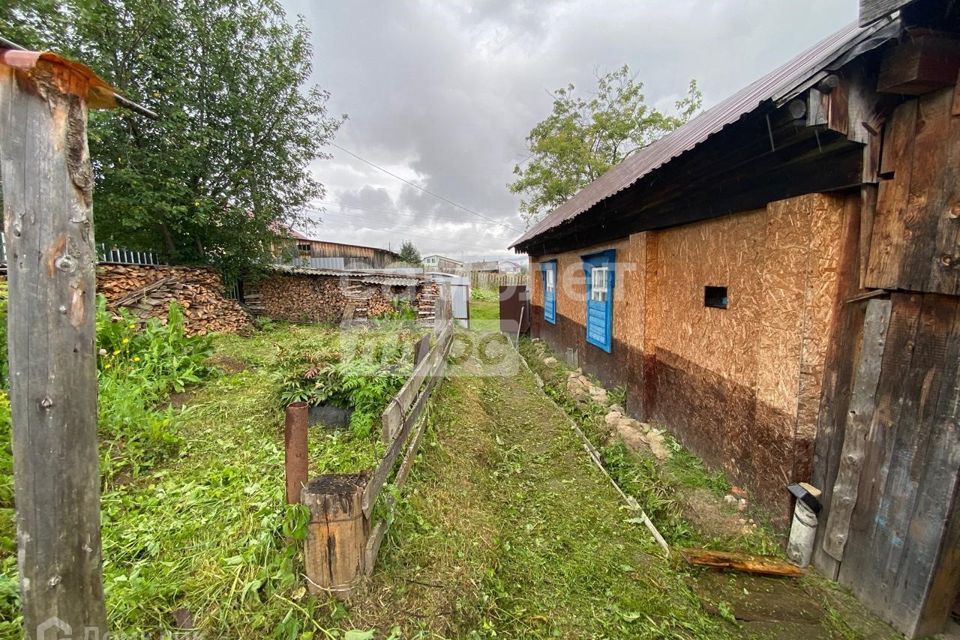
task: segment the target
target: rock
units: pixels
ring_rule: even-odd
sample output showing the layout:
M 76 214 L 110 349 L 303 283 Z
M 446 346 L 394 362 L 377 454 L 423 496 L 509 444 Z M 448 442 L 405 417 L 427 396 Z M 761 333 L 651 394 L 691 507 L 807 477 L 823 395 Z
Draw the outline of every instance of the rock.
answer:
M 617 412 L 621 414 L 625 414 L 626 413 L 623 407 L 622 407 L 618 404 L 613 404 L 608 408 L 613 412 Z
M 738 507 L 738 511 L 742 512 L 746 510 L 748 506 L 748 502 L 745 498 L 740 498 L 739 500 Z
M 738 499 L 734 495 L 726 494 L 723 499 L 726 504 L 733 506 L 738 503 Z M 745 524 L 745 522 L 741 521 L 741 524 Z
M 557 364 L 557 359 L 553 357 L 547 357 L 543 359 L 543 363 L 548 366 L 552 366 Z
M 730 493 L 740 498 L 747 498 L 748 494 L 746 490 L 734 485 L 735 486 L 731 486 Z
M 602 387 L 591 385 L 587 388 L 590 396 L 595 402 L 602 404 L 606 404 L 608 397 L 607 391 Z
M 661 432 L 656 429 L 651 429 L 645 436 L 646 440 L 651 451 L 658 460 L 664 460 L 670 457 L 670 453 L 665 444 L 665 442 Z
M 609 427 L 615 428 L 619 420 L 623 417 L 621 412 L 611 409 L 606 415 L 604 419 L 606 425 Z
M 584 400 L 588 398 L 589 394 L 587 389 L 576 374 L 571 373 L 568 379 L 566 387 L 569 394 L 574 398 L 578 400 Z

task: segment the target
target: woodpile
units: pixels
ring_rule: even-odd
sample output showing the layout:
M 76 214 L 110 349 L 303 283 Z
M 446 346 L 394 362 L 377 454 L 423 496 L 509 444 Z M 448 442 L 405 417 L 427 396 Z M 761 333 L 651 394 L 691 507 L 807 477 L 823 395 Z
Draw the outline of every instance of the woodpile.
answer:
M 213 269 L 185 267 L 131 265 L 101 265 L 97 271 L 97 290 L 106 297 L 109 310 L 124 308 L 140 319 L 156 318 L 165 321 L 170 303 L 176 301 L 183 307 L 185 319 L 185 330 L 188 335 L 204 335 L 215 332 L 232 333 L 248 330 L 250 326 L 250 317 L 238 302 L 226 298 L 220 276 Z
M 278 320 L 301 322 L 362 324 L 370 318 L 375 318 L 393 312 L 395 299 L 407 300 L 416 309 L 430 297 L 429 292 L 423 293 L 425 287 L 434 287 L 432 283 L 423 284 L 413 287 L 363 282 L 361 277 L 325 275 L 275 274 L 262 280 L 255 285 L 245 285 L 244 300 L 254 312 Z M 432 312 L 432 302 L 424 305 Z

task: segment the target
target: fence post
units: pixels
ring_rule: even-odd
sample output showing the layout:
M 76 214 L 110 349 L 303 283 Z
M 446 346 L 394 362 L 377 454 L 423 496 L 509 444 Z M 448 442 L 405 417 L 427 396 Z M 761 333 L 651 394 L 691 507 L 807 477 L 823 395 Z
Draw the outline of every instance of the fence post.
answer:
M 306 402 L 296 402 L 291 404 L 286 408 L 285 421 L 285 462 L 286 500 L 288 504 L 299 504 L 301 499 L 301 492 L 308 480 L 308 416 L 309 408 Z
M 107 630 L 102 578 L 99 506 L 100 486 L 97 444 L 97 387 L 94 320 L 95 304 L 95 254 L 92 219 L 93 176 L 86 137 L 88 77 L 64 62 L 39 58 L 26 70 L 9 66 L 7 57 L 0 57 L 0 148 L 8 257 L 9 299 L 8 343 L 13 440 L 14 481 L 18 538 L 18 563 L 26 636 L 33 637 L 53 625 L 65 631 L 68 625 L 74 637 L 103 637 Z

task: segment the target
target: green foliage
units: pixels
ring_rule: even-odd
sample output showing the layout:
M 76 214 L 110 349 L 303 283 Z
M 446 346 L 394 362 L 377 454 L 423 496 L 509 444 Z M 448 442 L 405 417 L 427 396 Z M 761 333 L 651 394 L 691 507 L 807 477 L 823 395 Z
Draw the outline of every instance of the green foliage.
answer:
M 420 253 L 413 243 L 410 241 L 404 241 L 401 246 L 399 253 L 401 261 L 410 265 L 419 267 L 422 263 L 422 258 Z
M 344 120 L 327 115 L 327 92 L 308 84 L 311 72 L 311 36 L 302 19 L 289 23 L 277 0 L 102 0 L 19 1 L 0 9 L 0 32 L 16 35 L 32 46 L 48 48 L 81 60 L 126 96 L 158 112 L 157 121 L 122 110 L 90 112 L 89 137 L 96 178 L 98 240 L 157 250 L 174 263 L 213 263 L 229 274 L 267 260 L 277 230 L 295 222 L 306 204 L 322 196 L 323 188 L 307 168 L 313 161 L 326 156 L 321 150 Z
M 99 381 L 98 426 L 102 441 L 101 464 L 104 475 L 109 478 L 121 471 L 128 471 L 135 475 L 175 453 L 180 442 L 173 425 L 175 412 L 161 402 L 171 392 L 182 392 L 188 386 L 199 382 L 211 372 L 204 363 L 211 353 L 210 339 L 205 337 L 189 337 L 185 336 L 183 311 L 176 302 L 170 304 L 166 324 L 152 318 L 143 325 L 123 309 L 117 317 L 107 311 L 105 299 L 99 295 L 97 303 L 98 375 Z
M 0 346 L 0 381 L 0 387 L 5 388 L 8 386 L 9 371 L 9 366 L 6 347 L 7 343 L 7 318 L 8 296 L 8 287 L 6 279 L 0 282 Z
M 511 192 L 522 194 L 521 213 L 532 223 L 544 214 L 565 202 L 577 192 L 623 159 L 685 123 L 702 107 L 702 96 L 695 81 L 690 82 L 687 95 L 676 103 L 677 114 L 670 115 L 647 105 L 642 91 L 643 86 L 626 66 L 598 78 L 597 91 L 588 97 L 576 95 L 573 83 L 554 92 L 552 113 L 533 128 L 526 139 L 531 158 L 524 168 L 518 165 L 513 169 L 517 179 L 507 186 Z
M 412 347 L 418 333 L 410 330 L 402 331 L 389 327 L 345 332 L 340 336 L 337 344 L 318 349 L 291 350 L 282 356 L 275 379 L 279 382 L 279 401 L 281 405 L 302 401 L 315 405 L 328 404 L 352 411 L 351 430 L 356 438 L 368 438 L 374 431 L 382 412 L 391 398 L 399 391 L 413 369 Z

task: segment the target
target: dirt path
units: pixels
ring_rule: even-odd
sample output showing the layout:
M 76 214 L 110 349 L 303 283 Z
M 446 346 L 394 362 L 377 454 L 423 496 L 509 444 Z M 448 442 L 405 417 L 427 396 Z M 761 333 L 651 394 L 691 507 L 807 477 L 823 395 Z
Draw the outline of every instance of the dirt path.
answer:
M 394 632 L 396 637 L 605 638 L 698 638 L 779 637 L 769 623 L 795 614 L 780 612 L 753 630 L 734 620 L 735 612 L 726 601 L 712 601 L 713 586 L 700 590 L 698 578 L 675 560 L 667 561 L 642 525 L 631 523 L 614 490 L 590 463 L 563 412 L 548 400 L 531 373 L 516 365 L 513 375 L 492 377 L 459 375 L 444 381 L 432 406 L 431 424 L 416 471 L 384 547 L 374 579 L 342 609 L 333 613 L 341 626 Z M 852 637 L 833 632 L 834 619 L 815 620 L 818 610 L 802 619 L 805 638 Z M 460 374 L 477 372 L 481 366 L 474 358 L 455 369 Z

